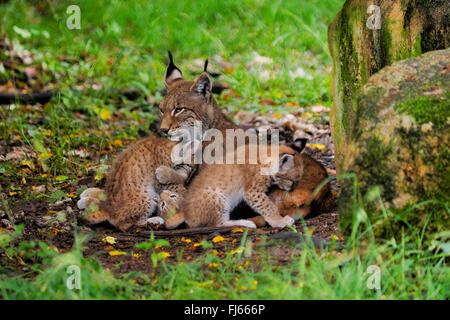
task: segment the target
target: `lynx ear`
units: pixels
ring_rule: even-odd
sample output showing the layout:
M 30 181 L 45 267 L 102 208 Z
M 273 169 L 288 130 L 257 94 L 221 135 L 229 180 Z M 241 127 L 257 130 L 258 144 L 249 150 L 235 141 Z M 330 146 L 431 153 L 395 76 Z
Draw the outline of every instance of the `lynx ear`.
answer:
M 293 142 L 289 144 L 289 148 L 290 147 L 297 152 L 301 152 L 305 147 L 307 142 L 307 139 L 305 138 L 298 138 Z
M 173 58 L 172 54 L 169 50 L 168 53 L 170 61 L 166 69 L 164 80 L 166 87 L 169 88 L 175 81 L 183 79 L 183 76 L 181 71 L 173 62 Z
M 201 95 L 206 98 L 208 98 L 212 93 L 212 82 L 210 78 L 206 72 L 203 72 L 191 87 L 191 91 L 195 92 Z
M 286 171 L 290 169 L 294 166 L 294 155 L 290 154 L 282 154 L 280 157 L 279 164 L 280 168 L 280 172 L 282 172 Z

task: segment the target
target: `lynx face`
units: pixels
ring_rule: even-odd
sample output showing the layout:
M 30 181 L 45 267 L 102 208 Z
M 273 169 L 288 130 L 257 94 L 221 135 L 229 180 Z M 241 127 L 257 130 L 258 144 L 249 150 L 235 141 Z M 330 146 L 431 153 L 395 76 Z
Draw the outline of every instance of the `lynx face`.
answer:
M 211 128 L 215 125 L 218 119 L 218 108 L 212 94 L 212 81 L 206 72 L 202 73 L 195 82 L 184 80 L 181 71 L 173 62 L 171 53 L 169 53 L 170 62 L 166 70 L 164 79 L 166 87 L 168 91 L 159 107 L 161 122 L 160 131 L 169 136 L 176 136 L 178 130 L 192 128 L 196 121 L 200 121 L 204 130 Z
M 166 220 L 167 219 L 171 217 L 179 208 L 183 199 L 183 196 L 182 196 L 177 193 L 166 190 L 164 190 L 160 195 L 158 206 L 159 216 Z
M 299 154 L 302 150 L 306 144 L 306 139 L 295 141 L 302 145 L 292 145 L 291 148 L 287 148 L 284 146 L 280 146 L 279 170 L 272 178 L 274 183 L 281 189 L 287 191 L 291 191 L 293 188 L 296 182 L 300 180 L 303 174 L 303 163 Z M 297 150 L 298 154 L 295 153 Z

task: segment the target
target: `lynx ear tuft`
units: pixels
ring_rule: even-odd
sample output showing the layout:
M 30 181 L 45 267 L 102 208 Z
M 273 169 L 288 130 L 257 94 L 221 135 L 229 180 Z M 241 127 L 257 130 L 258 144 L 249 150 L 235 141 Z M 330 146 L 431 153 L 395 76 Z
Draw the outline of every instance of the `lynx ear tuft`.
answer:
M 164 80 L 166 87 L 169 88 L 175 81 L 184 79 L 181 70 L 174 64 L 173 59 L 172 53 L 168 50 L 168 55 L 170 61 L 166 69 Z
M 191 87 L 191 91 L 195 92 L 201 95 L 206 98 L 208 98 L 212 93 L 212 82 L 210 78 L 206 72 L 203 72 Z
M 202 71 L 207 72 L 208 63 L 208 59 L 206 59 L 204 65 L 204 70 Z
M 298 138 L 293 142 L 288 145 L 297 152 L 301 152 L 305 147 L 308 140 L 305 138 Z

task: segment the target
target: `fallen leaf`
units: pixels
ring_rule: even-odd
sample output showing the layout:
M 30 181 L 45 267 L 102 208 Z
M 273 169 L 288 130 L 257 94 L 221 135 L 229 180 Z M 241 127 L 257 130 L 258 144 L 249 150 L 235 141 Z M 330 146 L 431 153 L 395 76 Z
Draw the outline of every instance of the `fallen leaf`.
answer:
M 221 236 L 215 236 L 212 240 L 213 244 L 214 243 L 220 242 L 225 240 L 226 239 Z
M 106 109 L 101 109 L 100 113 L 99 114 L 100 119 L 104 120 L 108 120 L 111 119 L 111 113 Z
M 123 145 L 122 140 L 120 139 L 116 139 L 112 141 L 111 144 L 116 147 L 122 147 Z
M 242 233 L 245 231 L 241 228 L 236 228 L 232 230 L 233 235 L 235 233 Z
M 116 250 L 112 250 L 114 251 L 110 251 L 109 254 L 110 256 L 114 256 L 125 255 L 128 253 Z
M 326 148 L 326 146 L 322 144 L 306 144 L 306 147 L 314 148 L 320 150 L 322 150 Z
M 21 161 L 21 165 L 24 166 L 26 166 L 32 170 L 36 169 L 35 168 L 35 166 L 32 160 L 26 159 L 25 159 Z
M 285 106 L 290 107 L 297 107 L 300 105 L 296 102 L 287 102 L 286 101 Z
M 107 236 L 103 238 L 102 241 L 110 244 L 116 244 L 116 238 L 115 238 L 111 236 Z
M 269 98 L 264 98 L 260 100 L 259 103 L 263 105 L 267 105 L 274 106 L 278 104 L 273 100 L 274 99 Z
M 230 251 L 231 256 L 232 255 L 237 254 L 243 252 L 244 248 L 242 247 L 237 247 L 239 248 Z
M 183 237 L 182 236 L 181 241 L 187 243 L 191 243 L 192 241 L 192 240 L 188 238 Z

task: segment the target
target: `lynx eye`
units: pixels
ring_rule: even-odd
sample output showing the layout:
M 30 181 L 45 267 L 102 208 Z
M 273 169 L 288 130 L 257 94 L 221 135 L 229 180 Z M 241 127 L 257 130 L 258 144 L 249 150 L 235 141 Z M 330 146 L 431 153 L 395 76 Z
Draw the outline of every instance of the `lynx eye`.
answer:
M 169 198 L 173 199 L 177 197 L 175 194 L 171 194 L 170 196 L 169 194 Z
M 175 108 L 173 111 L 173 115 L 175 115 L 180 113 L 185 109 L 183 108 Z

